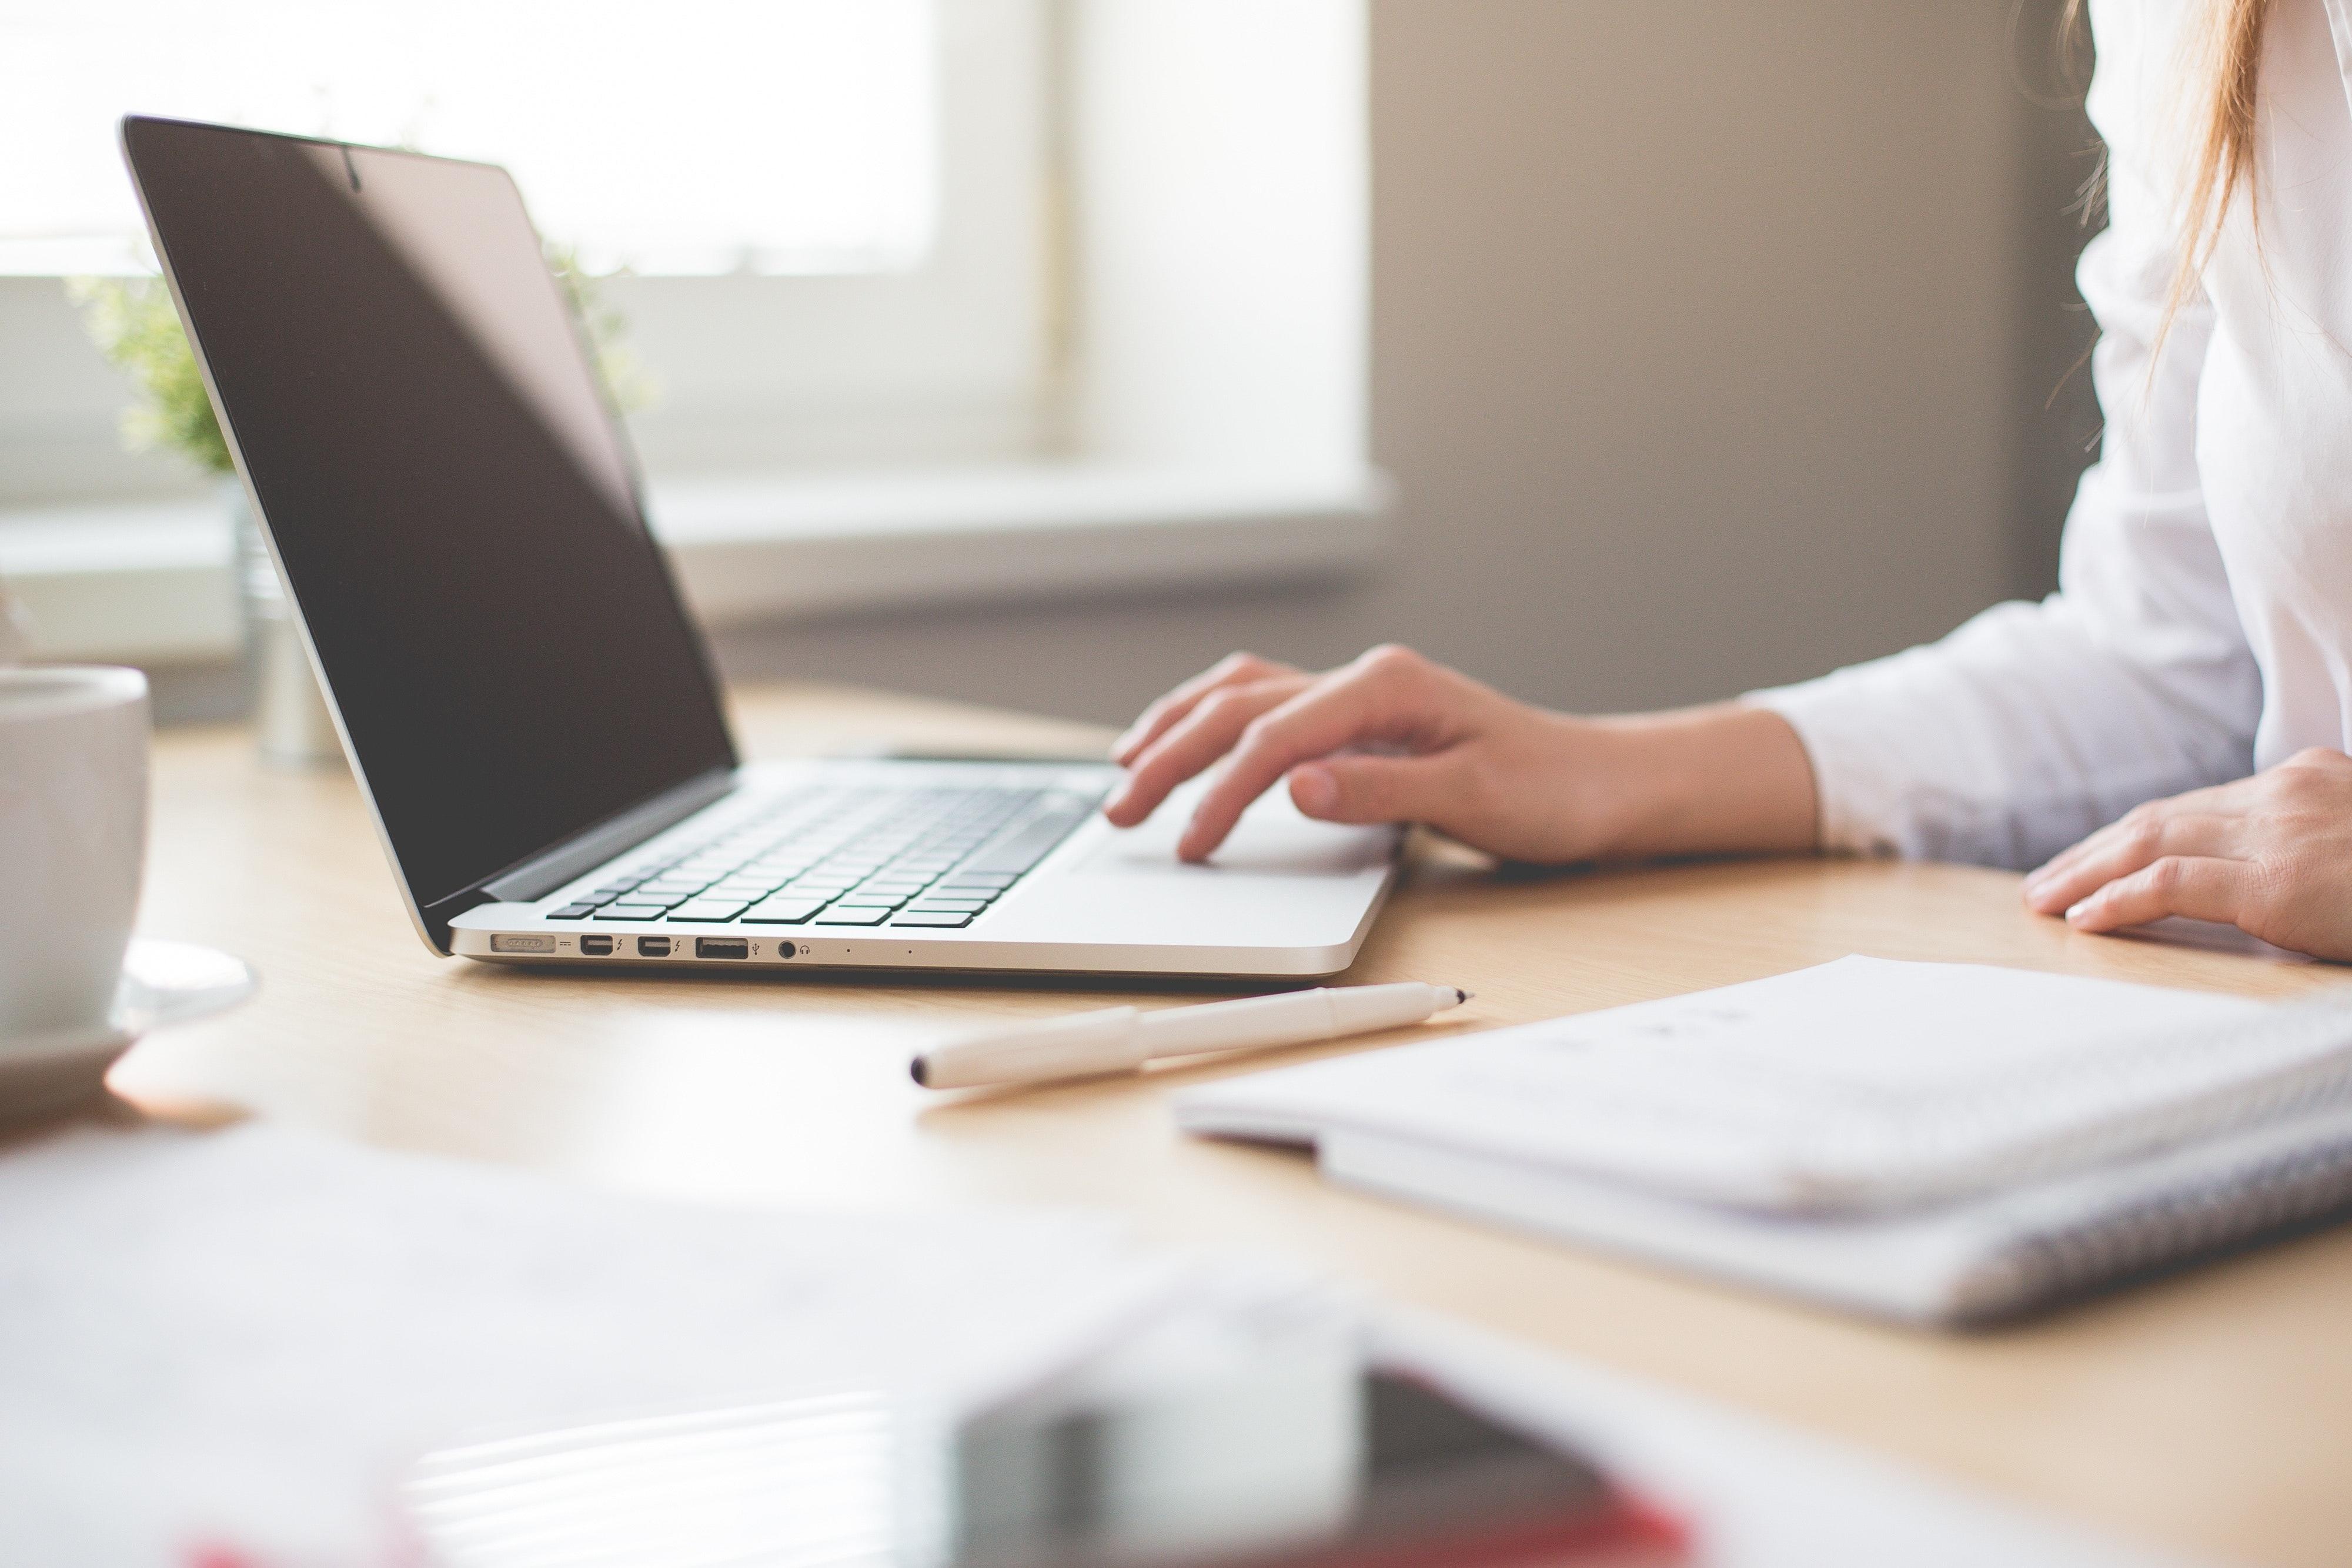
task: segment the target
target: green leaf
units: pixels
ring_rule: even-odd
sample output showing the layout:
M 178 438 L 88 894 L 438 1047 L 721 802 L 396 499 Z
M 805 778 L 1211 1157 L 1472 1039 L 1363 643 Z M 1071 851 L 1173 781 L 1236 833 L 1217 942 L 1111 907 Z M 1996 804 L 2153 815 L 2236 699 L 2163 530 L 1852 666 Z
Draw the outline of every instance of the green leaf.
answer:
M 122 429 L 126 444 L 135 450 L 160 447 L 176 452 L 207 473 L 228 474 L 233 465 L 168 289 L 160 278 L 75 278 L 66 282 L 69 296 L 81 309 L 87 329 L 105 358 L 131 378 L 141 400 L 123 412 Z

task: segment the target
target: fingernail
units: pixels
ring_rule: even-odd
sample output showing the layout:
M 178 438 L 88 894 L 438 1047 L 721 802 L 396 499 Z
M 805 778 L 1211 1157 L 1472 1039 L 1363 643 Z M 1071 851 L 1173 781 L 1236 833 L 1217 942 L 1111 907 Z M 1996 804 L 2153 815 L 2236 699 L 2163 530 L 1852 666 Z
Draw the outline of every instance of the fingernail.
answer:
M 2078 923 L 2087 915 L 2095 899 L 2095 894 L 2077 902 L 2066 910 L 2064 918 L 2070 923 Z
M 1291 791 L 1294 802 L 1304 812 L 1309 815 L 1322 815 L 1335 808 L 1339 790 L 1336 779 L 1328 768 L 1308 764 L 1296 769 L 1291 776 Z
M 1201 859 L 1205 850 L 1202 842 L 1202 831 L 1199 817 L 1189 820 L 1178 842 L 1177 852 L 1180 859 L 1190 861 Z

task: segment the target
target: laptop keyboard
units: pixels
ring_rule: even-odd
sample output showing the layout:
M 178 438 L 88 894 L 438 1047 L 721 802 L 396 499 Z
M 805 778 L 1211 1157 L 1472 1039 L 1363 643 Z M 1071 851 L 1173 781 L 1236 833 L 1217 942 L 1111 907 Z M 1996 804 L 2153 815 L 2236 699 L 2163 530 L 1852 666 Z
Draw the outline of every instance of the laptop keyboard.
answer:
M 968 925 L 1088 818 L 1101 796 L 1057 788 L 826 786 L 789 794 L 706 842 L 634 866 L 546 915 L 551 920 L 957 929 Z

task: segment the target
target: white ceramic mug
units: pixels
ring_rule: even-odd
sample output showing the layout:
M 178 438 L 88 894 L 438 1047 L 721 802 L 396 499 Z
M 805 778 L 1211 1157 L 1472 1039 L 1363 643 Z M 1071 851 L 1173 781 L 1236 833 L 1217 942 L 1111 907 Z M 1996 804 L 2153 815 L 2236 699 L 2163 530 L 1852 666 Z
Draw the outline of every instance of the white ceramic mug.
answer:
M 141 890 L 146 834 L 150 707 L 146 679 L 136 670 L 82 666 L 31 666 L 0 670 L 0 1052 L 15 1039 L 103 1025 L 115 994 Z

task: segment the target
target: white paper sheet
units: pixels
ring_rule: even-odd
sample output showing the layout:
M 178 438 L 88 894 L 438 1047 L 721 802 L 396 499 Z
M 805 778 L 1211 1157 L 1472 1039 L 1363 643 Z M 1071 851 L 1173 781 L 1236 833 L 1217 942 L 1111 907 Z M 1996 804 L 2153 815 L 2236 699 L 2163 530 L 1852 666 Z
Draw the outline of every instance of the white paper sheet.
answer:
M 0 1155 L 0 1562 L 50 1565 L 187 1563 L 215 1546 L 262 1563 L 382 1564 L 401 1535 L 399 1490 L 421 1453 L 465 1434 L 718 1400 L 752 1401 L 818 1391 L 914 1392 L 964 1408 L 1091 1355 L 1179 1287 L 1172 1265 L 1135 1252 L 1111 1226 L 1072 1216 L 845 1217 L 699 1209 L 588 1193 L 512 1171 L 373 1152 L 297 1132 L 255 1125 L 216 1134 L 77 1130 Z

